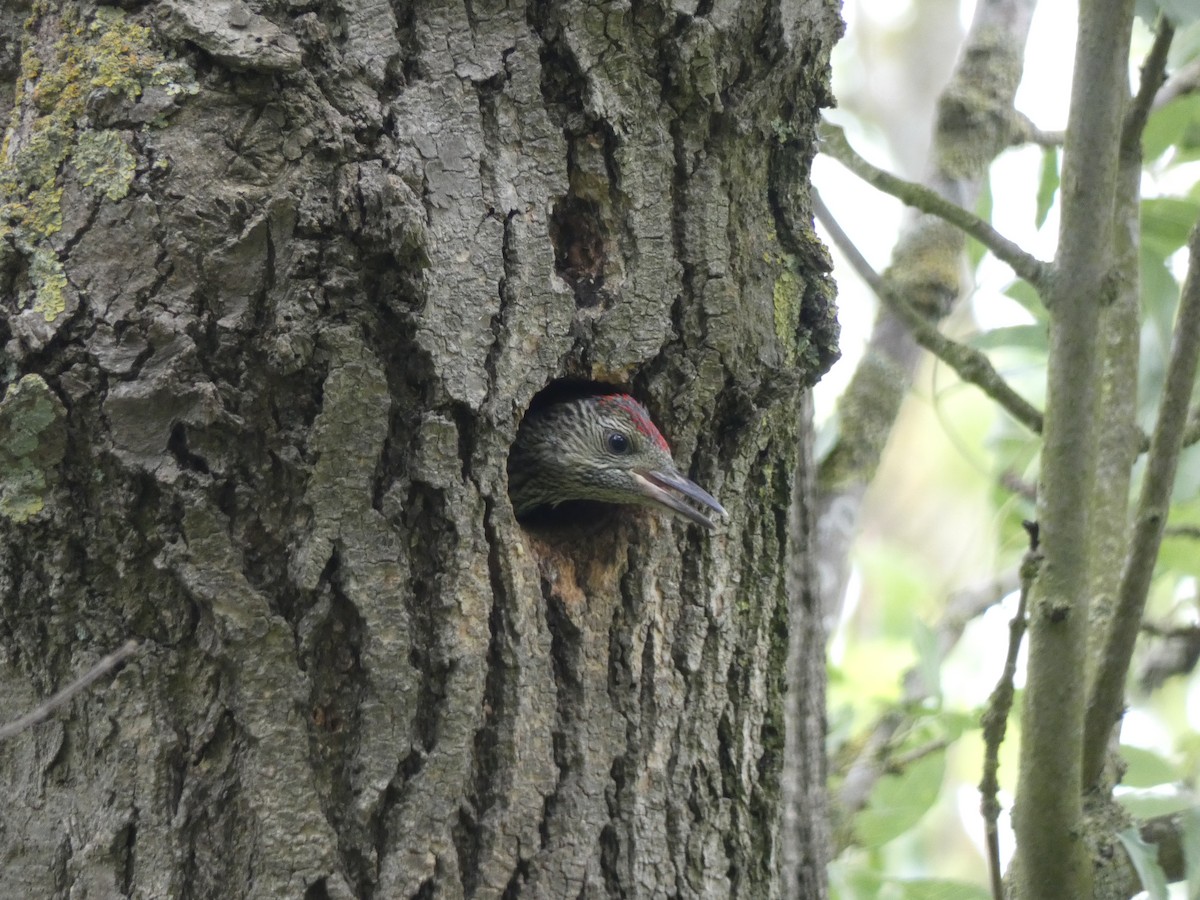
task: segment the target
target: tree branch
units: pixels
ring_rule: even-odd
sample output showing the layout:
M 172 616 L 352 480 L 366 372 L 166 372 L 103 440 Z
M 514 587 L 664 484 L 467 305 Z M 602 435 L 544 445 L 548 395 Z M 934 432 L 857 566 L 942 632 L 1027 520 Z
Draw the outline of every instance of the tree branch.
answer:
M 1107 632 L 1087 710 L 1084 752 L 1084 784 L 1093 784 L 1102 770 L 1110 732 L 1122 714 L 1125 682 L 1165 526 L 1200 353 L 1200 224 L 1196 225 L 1189 238 L 1189 269 L 1181 296 L 1170 357 L 1137 512 L 1130 551 L 1118 590 L 1116 604 Z
M 951 202 L 925 186 L 902 179 L 871 164 L 853 150 L 845 136 L 843 129 L 826 121 L 819 128 L 820 150 L 840 162 L 848 169 L 875 188 L 900 200 L 907 205 L 943 219 L 977 240 L 994 253 L 997 257 L 1011 266 L 1016 274 L 1040 290 L 1048 271 L 1046 263 L 1039 260 L 1002 235 L 984 220 L 955 203 Z
M 1160 14 L 1154 41 L 1142 67 L 1138 90 L 1125 116 L 1121 139 L 1121 156 L 1136 152 L 1136 160 L 1141 161 L 1140 147 L 1142 134 L 1157 97 L 1164 83 L 1168 53 L 1174 36 L 1174 28 L 1168 18 Z
M 27 729 L 45 721 L 59 708 L 65 705 L 101 678 L 115 669 L 127 659 L 138 651 L 140 644 L 132 638 L 116 650 L 101 659 L 81 676 L 25 715 L 0 726 L 0 742 L 13 737 Z
M 1181 94 L 1193 91 L 1200 85 L 1200 60 L 1193 61 L 1169 80 L 1164 79 L 1169 47 L 1173 39 L 1174 29 L 1167 17 L 1160 15 L 1154 43 L 1142 67 L 1138 93 L 1127 112 L 1123 131 L 1122 144 L 1139 139 L 1150 113 Z M 1014 144 L 1030 143 L 1045 147 L 1061 147 L 1065 138 L 1065 131 L 1044 131 L 1024 114 L 1015 113 L 1017 125 L 1014 131 Z
M 1009 645 L 1002 673 L 992 693 L 982 720 L 985 753 L 983 771 L 979 788 L 981 797 L 980 808 L 984 819 L 991 888 L 994 900 L 1004 900 L 1002 867 L 1000 858 L 998 821 L 1001 809 L 998 798 L 999 788 L 999 750 L 1005 737 L 1015 691 L 1014 684 L 1020 645 L 1026 629 L 1026 610 L 1029 591 L 1036 577 L 1041 558 L 1037 545 L 1037 529 L 1032 523 L 1027 523 L 1031 546 L 1022 563 L 1020 576 L 1021 587 L 1017 610 L 1009 625 Z
M 1190 525 L 1180 525 L 1176 526 L 1167 526 L 1164 531 L 1164 536 L 1170 537 L 1200 540 L 1200 526 Z
M 815 217 L 825 228 L 833 241 L 855 270 L 880 298 L 909 329 L 917 343 L 953 369 L 963 381 L 976 385 L 1018 421 L 1035 433 L 1041 433 L 1043 415 L 1013 389 L 995 369 L 984 353 L 945 337 L 933 322 L 909 303 L 900 290 L 894 288 L 872 268 L 837 222 L 814 189 L 812 199 Z
M 1114 612 L 1116 590 L 1130 546 L 1131 498 L 1137 494 L 1131 478 L 1138 455 L 1149 451 L 1151 437 L 1138 426 L 1138 378 L 1143 310 L 1137 274 L 1141 257 L 1139 223 L 1144 172 L 1141 136 L 1150 102 L 1161 83 L 1172 31 L 1160 29 L 1140 67 L 1141 74 L 1135 97 L 1124 114 L 1119 135 L 1113 135 L 1119 142 L 1112 239 L 1107 280 L 1113 295 L 1101 308 L 1097 368 L 1098 400 L 1093 416 L 1101 424 L 1095 436 L 1096 468 L 1089 511 L 1089 567 L 1090 603 L 1087 654 L 1093 663 L 1099 657 L 1105 629 Z M 1089 680 L 1095 671 L 1089 666 Z
M 1013 135 L 1013 146 L 1029 143 L 1044 147 L 1061 147 L 1065 139 L 1065 133 L 1061 131 L 1047 131 L 1040 128 L 1024 114 L 1016 113 L 1017 126 Z
M 1091 896 L 1092 870 L 1083 827 L 1081 749 L 1086 688 L 1082 675 L 1088 670 L 1087 643 L 1090 591 L 1089 512 L 1095 468 L 1097 352 L 1101 298 L 1105 297 L 1113 246 L 1113 224 L 1121 119 L 1128 96 L 1127 64 L 1132 26 L 1132 0 L 1112 0 L 1080 4 L 1075 63 L 1063 161 L 1062 210 L 1058 250 L 1051 277 L 1044 279 L 1051 318 L 1046 413 L 1039 499 L 1039 523 L 1044 560 L 1030 598 L 1029 653 L 1022 719 L 1019 788 L 1012 819 L 1018 842 L 1017 890 L 1023 898 Z
M 1175 72 L 1162 86 L 1154 100 L 1153 109 L 1157 110 L 1177 98 L 1200 90 L 1200 58 L 1192 61 Z

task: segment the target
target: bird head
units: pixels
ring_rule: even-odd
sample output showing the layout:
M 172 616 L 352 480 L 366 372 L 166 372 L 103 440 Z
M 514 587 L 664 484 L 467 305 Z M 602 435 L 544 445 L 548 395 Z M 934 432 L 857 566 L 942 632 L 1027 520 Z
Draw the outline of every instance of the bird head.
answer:
M 711 518 L 687 500 L 726 517 L 727 513 L 718 501 L 702 488 L 678 472 L 667 443 L 643 406 L 626 393 L 584 397 L 531 409 L 520 426 L 508 462 L 510 493 L 518 518 L 538 508 L 575 500 L 647 506 L 665 510 L 708 528 L 716 527 Z

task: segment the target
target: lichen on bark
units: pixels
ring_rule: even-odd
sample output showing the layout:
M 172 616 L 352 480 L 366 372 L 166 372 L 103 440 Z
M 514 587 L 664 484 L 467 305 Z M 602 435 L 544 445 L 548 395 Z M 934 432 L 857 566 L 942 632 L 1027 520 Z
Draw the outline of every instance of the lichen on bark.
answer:
M 103 7 L 86 14 L 70 3 L 62 6 L 38 2 L 25 23 L 25 39 L 13 108 L 0 151 L 0 264 L 15 264 L 17 256 L 25 257 L 25 281 L 18 307 L 29 312 L 22 330 L 40 344 L 62 324 L 55 321 L 74 306 L 61 260 L 64 186 L 72 178 L 102 199 L 117 201 L 127 194 L 136 172 L 138 156 L 129 148 L 132 132 L 162 121 L 178 97 L 198 90 L 190 69 L 178 61 L 168 60 L 154 44 L 151 30 L 117 9 Z
M 41 377 L 30 373 L 11 385 L 0 400 L 0 515 L 20 524 L 42 511 L 48 494 L 58 479 L 57 468 L 64 456 L 66 439 L 66 416 L 63 404 Z

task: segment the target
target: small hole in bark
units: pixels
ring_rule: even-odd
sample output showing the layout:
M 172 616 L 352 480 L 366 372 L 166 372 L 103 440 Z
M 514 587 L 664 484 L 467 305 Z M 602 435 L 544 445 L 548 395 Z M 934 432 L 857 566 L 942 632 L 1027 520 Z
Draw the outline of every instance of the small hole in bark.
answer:
M 549 231 L 555 254 L 556 272 L 574 289 L 577 307 L 593 307 L 599 305 L 604 298 L 601 292 L 604 284 L 609 243 L 598 206 L 595 202 L 568 196 L 556 202 L 552 211 Z
M 168 439 L 167 449 L 173 456 L 182 469 L 208 474 L 210 470 L 206 460 L 201 456 L 190 451 L 188 445 L 186 429 L 182 422 L 176 422 L 173 426 Z

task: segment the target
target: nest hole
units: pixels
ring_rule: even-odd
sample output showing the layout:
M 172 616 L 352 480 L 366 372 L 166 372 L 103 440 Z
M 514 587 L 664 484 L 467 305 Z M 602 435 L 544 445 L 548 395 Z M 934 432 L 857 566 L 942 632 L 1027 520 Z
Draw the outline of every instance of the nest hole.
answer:
M 566 540 L 583 539 L 609 529 L 616 523 L 638 513 L 620 505 L 586 500 L 569 500 L 554 506 L 539 506 L 516 517 L 523 527 L 544 537 L 556 535 Z M 628 385 L 578 378 L 565 378 L 552 381 L 533 397 L 522 418 L 522 426 L 527 417 L 549 406 L 583 397 L 631 393 Z M 510 499 L 512 479 L 512 457 L 510 456 L 508 469 L 510 481 Z
M 596 307 L 604 301 L 603 287 L 611 242 L 599 205 L 593 201 L 574 197 L 565 197 L 555 203 L 550 216 L 549 232 L 555 255 L 556 273 L 574 289 L 577 307 Z

